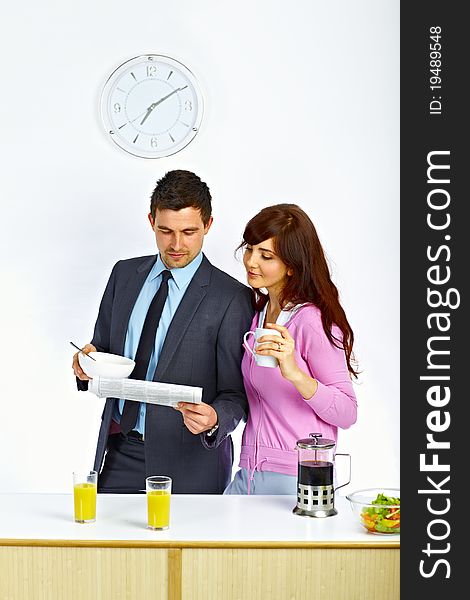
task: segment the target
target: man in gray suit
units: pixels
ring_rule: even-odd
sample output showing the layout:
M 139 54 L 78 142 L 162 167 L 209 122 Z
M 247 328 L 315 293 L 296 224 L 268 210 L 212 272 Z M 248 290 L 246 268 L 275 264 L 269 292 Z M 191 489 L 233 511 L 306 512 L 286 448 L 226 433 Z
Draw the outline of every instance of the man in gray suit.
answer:
M 230 481 L 233 458 L 233 446 L 230 434 L 241 420 L 246 420 L 247 403 L 240 369 L 243 333 L 249 329 L 253 314 L 250 289 L 210 263 L 202 252 L 203 241 L 212 224 L 211 197 L 208 187 L 194 173 L 178 170 L 169 172 L 158 181 L 151 197 L 149 220 L 156 237 L 159 254 L 119 261 L 113 268 L 101 302 L 92 340 L 83 350 L 109 352 L 135 358 L 146 315 L 153 299 L 163 280 L 168 276 L 168 294 L 159 321 L 146 376 L 146 380 L 203 387 L 202 404 L 181 403 L 177 410 L 170 407 L 141 403 L 132 430 L 124 433 L 120 426 L 125 404 L 124 399 L 108 398 L 102 416 L 94 467 L 99 473 L 98 486 L 99 492 L 132 493 L 145 490 L 145 476 L 166 475 L 172 477 L 174 493 L 222 493 Z M 79 366 L 77 353 L 72 362 L 79 390 L 87 390 L 88 378 Z M 129 411 L 123 421 L 128 423 Z

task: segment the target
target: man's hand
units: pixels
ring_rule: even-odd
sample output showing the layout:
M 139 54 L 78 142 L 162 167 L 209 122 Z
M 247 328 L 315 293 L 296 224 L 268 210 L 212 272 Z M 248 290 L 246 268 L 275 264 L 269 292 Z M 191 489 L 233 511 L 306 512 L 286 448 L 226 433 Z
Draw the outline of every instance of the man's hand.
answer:
M 175 407 L 175 409 L 180 411 L 183 417 L 184 422 L 187 428 L 194 434 L 198 434 L 211 429 L 218 421 L 218 417 L 216 412 L 210 405 L 203 402 L 199 404 L 180 402 Z
M 83 372 L 78 361 L 78 356 L 79 352 L 74 353 L 72 366 L 75 376 L 79 379 L 83 381 L 87 381 L 91 379 Z M 95 352 L 96 348 L 91 344 L 86 344 L 83 348 L 83 353 L 87 354 L 92 351 Z

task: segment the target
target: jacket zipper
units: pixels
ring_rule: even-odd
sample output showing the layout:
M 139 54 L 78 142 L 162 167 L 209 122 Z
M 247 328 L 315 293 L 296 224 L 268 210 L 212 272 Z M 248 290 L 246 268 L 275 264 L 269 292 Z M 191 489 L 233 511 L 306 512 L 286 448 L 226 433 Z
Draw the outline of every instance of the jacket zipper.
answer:
M 255 385 L 253 378 L 253 371 L 255 360 L 252 355 L 250 365 L 250 375 L 252 386 L 256 393 L 258 401 L 259 407 L 259 418 L 256 430 L 255 439 L 255 451 L 253 473 L 258 463 L 258 459 L 259 449 L 258 451 L 259 443 L 259 435 L 261 427 L 262 412 L 262 408 L 261 397 L 258 389 Z

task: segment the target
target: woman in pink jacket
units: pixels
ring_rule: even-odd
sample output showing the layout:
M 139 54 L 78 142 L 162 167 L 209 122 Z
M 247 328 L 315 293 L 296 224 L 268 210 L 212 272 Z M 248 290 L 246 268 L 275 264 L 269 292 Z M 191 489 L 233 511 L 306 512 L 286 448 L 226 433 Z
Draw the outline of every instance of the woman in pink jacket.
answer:
M 245 350 L 242 366 L 245 387 L 249 403 L 249 415 L 243 434 L 239 469 L 224 494 L 297 494 L 297 439 L 308 438 L 311 432 L 321 432 L 325 438 L 337 440 L 338 428 L 347 429 L 356 422 L 357 404 L 351 380 L 359 374 L 354 366 L 353 347 L 354 335 L 339 300 L 337 288 L 332 281 L 324 253 L 313 223 L 301 208 L 293 204 L 279 204 L 264 208 L 247 223 L 240 246 L 244 251 L 243 259 L 249 284 L 254 289 L 257 311 L 250 330 L 260 327 L 276 330 L 282 335 L 265 335 L 258 340 L 257 355 L 277 357 L 278 365 L 275 369 L 258 366 L 252 353 Z M 250 348 L 254 336 L 249 336 Z

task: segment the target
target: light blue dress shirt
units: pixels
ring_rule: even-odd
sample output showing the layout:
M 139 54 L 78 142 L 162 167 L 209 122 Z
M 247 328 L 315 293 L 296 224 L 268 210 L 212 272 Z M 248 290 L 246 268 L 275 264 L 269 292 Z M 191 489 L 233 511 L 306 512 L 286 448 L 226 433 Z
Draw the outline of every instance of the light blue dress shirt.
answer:
M 169 286 L 167 298 L 160 319 L 156 335 L 155 346 L 150 359 L 146 377 L 146 380 L 152 380 L 169 326 L 189 284 L 204 258 L 201 251 L 186 267 L 171 269 L 172 278 L 168 281 Z M 167 269 L 159 255 L 144 284 L 133 308 L 128 325 L 124 349 L 124 356 L 134 359 L 147 312 L 151 302 L 161 283 L 161 272 Z M 135 429 L 143 434 L 145 427 L 146 404 L 141 402 Z M 124 403 L 124 399 L 120 399 L 115 405 L 113 418 L 116 422 L 120 423 Z

